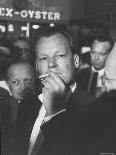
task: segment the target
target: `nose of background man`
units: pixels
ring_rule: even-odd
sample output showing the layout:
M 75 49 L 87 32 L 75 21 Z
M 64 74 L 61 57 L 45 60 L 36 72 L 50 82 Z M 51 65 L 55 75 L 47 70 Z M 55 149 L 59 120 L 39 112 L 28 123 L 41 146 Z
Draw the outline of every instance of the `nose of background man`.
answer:
M 95 60 L 99 60 L 99 54 L 96 54 L 95 56 Z
M 22 81 L 20 83 L 20 90 L 24 90 L 26 87 L 25 83 L 26 82 Z

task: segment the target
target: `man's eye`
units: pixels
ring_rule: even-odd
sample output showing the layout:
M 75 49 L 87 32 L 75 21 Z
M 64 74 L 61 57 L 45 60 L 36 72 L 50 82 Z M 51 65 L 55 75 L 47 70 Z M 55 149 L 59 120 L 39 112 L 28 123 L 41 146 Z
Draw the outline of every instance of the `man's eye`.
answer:
M 59 54 L 61 55 L 57 55 L 57 57 L 61 58 L 66 56 L 63 54 Z
M 18 86 L 20 82 L 18 81 L 12 81 L 12 83 L 13 85 Z
M 106 53 L 102 53 L 99 55 L 103 56 L 108 55 Z
M 27 83 L 30 83 L 34 80 L 31 78 L 27 78 L 23 80 Z
M 31 80 L 27 78 L 24 79 L 25 82 L 29 82 Z
M 46 61 L 48 59 L 45 57 L 43 57 L 38 60 L 40 61 Z

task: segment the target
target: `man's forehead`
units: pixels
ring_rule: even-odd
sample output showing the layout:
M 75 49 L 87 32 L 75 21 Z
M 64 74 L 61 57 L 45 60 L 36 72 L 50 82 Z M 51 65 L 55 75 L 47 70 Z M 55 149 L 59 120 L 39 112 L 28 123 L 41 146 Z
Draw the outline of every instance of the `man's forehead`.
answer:
M 29 42 L 25 40 L 18 40 L 13 44 L 16 46 L 20 46 L 21 48 L 24 47 L 28 47 L 29 49 L 30 45 Z
M 95 40 L 92 45 L 92 49 L 93 47 L 94 49 L 97 48 L 98 50 L 105 49 L 109 49 L 111 45 L 110 46 L 110 42 L 106 41 L 102 42 L 104 41 L 101 41 Z
M 47 46 L 47 49 L 50 45 L 54 45 L 54 48 L 56 44 L 56 47 L 60 49 L 60 48 L 65 47 L 63 48 L 68 47 L 70 47 L 68 39 L 62 34 L 61 33 L 57 33 L 49 36 L 44 36 L 39 39 L 36 44 L 36 51 L 37 55 L 39 51 L 38 49 L 41 49 L 41 46 L 43 50 L 45 47 L 45 50 Z
M 14 64 L 10 66 L 8 70 L 8 72 L 13 73 L 17 73 L 21 74 L 22 72 L 26 73 L 28 70 L 30 73 L 31 70 L 30 65 L 26 64 Z

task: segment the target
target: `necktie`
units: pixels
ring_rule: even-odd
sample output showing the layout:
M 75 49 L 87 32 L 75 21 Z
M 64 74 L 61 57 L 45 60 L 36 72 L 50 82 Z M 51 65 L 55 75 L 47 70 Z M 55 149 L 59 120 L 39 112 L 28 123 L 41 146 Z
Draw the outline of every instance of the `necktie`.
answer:
M 93 95 L 95 94 L 97 82 L 98 73 L 97 72 L 93 72 L 91 75 L 90 81 L 89 84 L 88 92 Z
M 102 87 L 98 87 L 96 88 L 95 97 L 98 98 L 101 96 L 102 92 Z
M 32 151 L 30 155 L 34 155 L 36 152 L 36 150 L 39 150 L 45 140 L 44 134 L 43 133 L 41 129 L 41 128 L 44 124 L 45 122 L 43 118 L 42 124 L 41 124 L 39 133 L 35 143 L 33 147 Z M 45 114 L 44 118 L 48 115 L 46 114 Z

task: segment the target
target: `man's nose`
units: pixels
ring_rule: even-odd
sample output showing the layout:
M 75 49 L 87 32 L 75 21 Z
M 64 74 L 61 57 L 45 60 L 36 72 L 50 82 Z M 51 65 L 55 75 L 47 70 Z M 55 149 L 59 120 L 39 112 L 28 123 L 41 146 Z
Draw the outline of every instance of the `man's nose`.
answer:
M 20 84 L 20 89 L 23 90 L 24 90 L 26 86 L 24 81 L 23 80 Z
M 100 59 L 99 58 L 99 54 L 96 54 L 95 57 L 96 60 Z
M 54 58 L 50 58 L 49 61 L 49 68 L 53 68 L 57 66 L 57 63 L 55 58 L 53 57 Z

